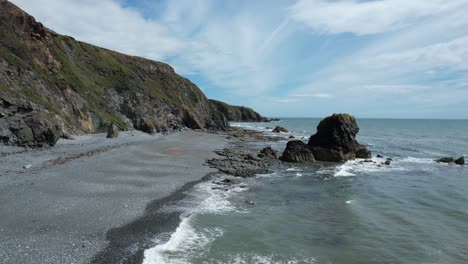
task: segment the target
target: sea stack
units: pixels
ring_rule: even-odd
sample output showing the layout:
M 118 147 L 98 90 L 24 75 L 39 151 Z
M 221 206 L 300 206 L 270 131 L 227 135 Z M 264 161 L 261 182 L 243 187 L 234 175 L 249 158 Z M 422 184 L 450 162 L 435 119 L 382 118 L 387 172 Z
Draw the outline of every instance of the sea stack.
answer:
M 287 145 L 286 149 L 283 154 L 283 161 L 288 161 L 303 162 L 302 159 L 294 158 L 290 159 L 287 157 L 303 156 L 306 147 L 312 154 L 313 158 L 317 161 L 322 161 L 337 162 L 350 160 L 358 158 L 366 159 L 371 158 L 371 152 L 364 146 L 358 143 L 355 137 L 359 131 L 359 128 L 354 117 L 348 114 L 334 114 L 322 120 L 317 127 L 317 133 L 311 136 L 307 145 L 304 142 L 303 145 L 296 141 Z M 306 161 L 310 162 L 311 158 Z
M 355 137 L 359 131 L 359 128 L 354 117 L 348 114 L 334 114 L 322 120 L 317 127 L 317 133 L 310 137 L 308 144 L 316 160 L 321 161 L 332 161 L 336 162 L 350 160 L 358 158 L 371 158 L 371 152 L 364 146 L 358 143 Z

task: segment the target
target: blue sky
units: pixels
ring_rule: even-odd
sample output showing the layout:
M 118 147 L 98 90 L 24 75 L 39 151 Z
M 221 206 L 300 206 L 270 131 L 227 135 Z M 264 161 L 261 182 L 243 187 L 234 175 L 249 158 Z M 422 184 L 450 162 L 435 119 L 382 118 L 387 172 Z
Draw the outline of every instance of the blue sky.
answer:
M 57 33 L 69 35 L 83 41 L 129 54 L 166 62 L 172 65 L 178 73 L 192 80 L 210 97 L 234 104 L 250 106 L 266 116 L 295 117 L 322 117 L 335 112 L 348 112 L 359 117 L 410 118 L 468 118 L 468 0 L 383 0 L 369 1 L 347 0 L 272 0 L 268 1 L 171 0 L 153 1 L 147 0 L 11 0 Z

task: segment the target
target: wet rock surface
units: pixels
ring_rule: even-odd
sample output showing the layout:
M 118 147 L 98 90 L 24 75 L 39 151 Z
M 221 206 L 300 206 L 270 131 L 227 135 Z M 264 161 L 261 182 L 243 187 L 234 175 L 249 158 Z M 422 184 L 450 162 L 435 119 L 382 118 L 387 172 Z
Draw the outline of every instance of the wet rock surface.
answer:
M 280 126 L 276 126 L 272 131 L 274 133 L 279 133 L 283 132 L 285 133 L 290 132 L 285 128 Z
M 309 148 L 307 144 L 300 140 L 294 140 L 288 142 L 285 150 L 280 158 L 282 161 L 289 162 L 308 163 L 315 162 L 315 159 L 312 152 Z
M 457 159 L 452 157 L 446 157 L 440 158 L 435 160 L 435 162 L 440 163 L 454 164 L 461 165 L 465 165 L 465 160 L 464 156 L 461 157 Z

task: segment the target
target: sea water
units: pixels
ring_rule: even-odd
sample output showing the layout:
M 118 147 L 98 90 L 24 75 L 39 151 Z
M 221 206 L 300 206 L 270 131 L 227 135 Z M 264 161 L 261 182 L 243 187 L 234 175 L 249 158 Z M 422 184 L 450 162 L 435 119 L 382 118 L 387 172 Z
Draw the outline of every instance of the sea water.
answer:
M 175 232 L 155 236 L 156 246 L 145 251 L 144 263 L 306 263 L 341 263 L 345 264 L 386 263 L 439 263 L 443 264 L 468 263 L 468 166 L 461 166 L 435 163 L 434 159 L 446 156 L 460 156 L 468 154 L 468 121 L 458 120 L 393 120 L 359 119 L 358 124 L 361 129 L 357 139 L 372 151 L 375 163 L 363 162 L 359 160 L 340 163 L 292 164 L 270 174 L 235 181 L 234 185 L 228 188 L 215 183 L 229 176 L 221 174 L 208 181 L 196 185 L 181 202 L 164 209 L 181 211 L 181 223 Z M 273 135 L 272 128 L 277 125 L 285 127 L 292 132 L 280 134 L 286 137 L 291 135 L 305 140 L 314 133 L 320 119 L 284 119 L 274 123 L 236 123 L 231 125 L 258 130 Z M 282 152 L 287 141 L 252 143 L 251 148 L 260 149 L 268 145 Z M 386 158 L 376 158 L 377 154 L 394 159 L 390 166 L 382 165 Z

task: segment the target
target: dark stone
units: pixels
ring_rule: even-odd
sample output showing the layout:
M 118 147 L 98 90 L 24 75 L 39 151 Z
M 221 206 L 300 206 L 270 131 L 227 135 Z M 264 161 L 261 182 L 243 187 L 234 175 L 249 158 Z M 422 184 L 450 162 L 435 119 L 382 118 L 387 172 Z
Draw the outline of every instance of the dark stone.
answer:
M 274 150 L 270 147 L 267 147 L 263 149 L 260 152 L 260 154 L 263 154 L 263 157 L 271 159 L 276 159 L 278 158 L 277 155 L 276 151 Z
M 436 162 L 441 163 L 453 163 L 455 162 L 454 158 L 450 157 L 445 157 L 435 160 Z
M 463 155 L 462 157 L 461 157 L 454 161 L 455 164 L 461 165 L 465 165 L 465 159 Z
M 383 164 L 388 166 L 389 165 L 391 164 L 391 159 L 387 159 Z
M 371 153 L 366 147 L 358 143 L 355 138 L 359 130 L 355 119 L 353 116 L 346 114 L 335 114 L 322 120 L 317 127 L 317 133 L 310 137 L 308 144 L 316 160 L 321 161 L 331 161 L 336 162 L 350 160 L 358 158 L 366 159 L 371 158 Z
M 308 163 L 315 162 L 315 160 L 314 156 L 312 152 L 309 148 L 307 144 L 306 144 L 302 141 L 298 140 L 294 140 L 288 142 L 285 150 L 282 155 L 280 159 L 283 161 L 287 162 L 291 162 Z
M 61 136 L 62 132 L 61 125 L 52 117 L 48 113 L 35 110 L 31 112 L 23 114 L 18 113 L 12 116 L 5 117 L 0 119 L 0 140 L 5 144 L 36 148 L 54 146 Z
M 107 138 L 117 138 L 118 136 L 118 130 L 117 126 L 113 123 L 111 123 L 108 128 Z
M 296 137 L 292 135 L 288 137 L 290 138 L 288 139 L 294 139 Z
M 276 126 L 273 130 L 272 132 L 274 133 L 278 133 L 282 132 L 287 133 L 288 131 L 287 129 L 279 126 Z
M 385 158 L 381 155 L 378 155 L 375 157 L 380 158 Z

